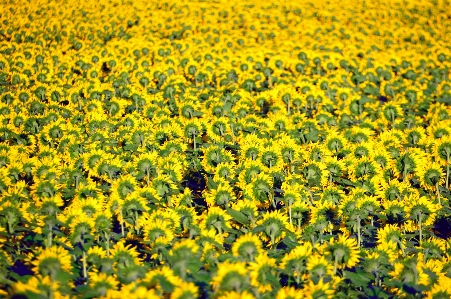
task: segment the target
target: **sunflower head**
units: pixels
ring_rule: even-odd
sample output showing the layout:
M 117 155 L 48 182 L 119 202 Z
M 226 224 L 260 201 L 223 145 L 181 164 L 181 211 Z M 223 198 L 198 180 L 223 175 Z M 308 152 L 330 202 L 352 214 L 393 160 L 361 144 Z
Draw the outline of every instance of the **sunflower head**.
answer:
M 250 262 L 254 260 L 256 256 L 260 255 L 262 248 L 262 243 L 258 236 L 249 233 L 241 236 L 232 244 L 232 252 L 235 257 L 239 257 L 245 261 Z
M 72 269 L 71 261 L 72 259 L 68 251 L 61 247 L 56 246 L 52 246 L 41 251 L 31 263 L 33 266 L 33 271 L 37 274 L 44 276 L 48 276 L 52 279 L 54 279 L 62 272 L 70 272 Z

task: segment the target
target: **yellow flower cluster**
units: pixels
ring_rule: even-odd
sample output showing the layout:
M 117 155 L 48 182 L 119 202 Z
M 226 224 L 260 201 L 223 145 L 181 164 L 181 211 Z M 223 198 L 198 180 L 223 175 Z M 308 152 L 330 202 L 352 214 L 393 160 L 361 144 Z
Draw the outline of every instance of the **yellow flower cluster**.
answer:
M 241 1 L 174 1 L 11 0 L 0 5 L 0 296 L 23 295 L 30 298 L 337 298 L 361 297 L 402 298 L 451 298 L 450 185 L 451 145 L 451 22 L 450 1 L 348 0 L 339 2 L 303 0 Z

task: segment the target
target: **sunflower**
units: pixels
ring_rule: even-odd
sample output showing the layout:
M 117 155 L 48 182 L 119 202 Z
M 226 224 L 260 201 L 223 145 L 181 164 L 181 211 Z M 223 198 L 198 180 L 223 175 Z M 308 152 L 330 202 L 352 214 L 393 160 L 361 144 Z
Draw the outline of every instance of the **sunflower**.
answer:
M 343 160 L 336 159 L 338 158 L 336 157 L 330 157 L 326 159 L 325 159 L 324 163 L 325 167 L 329 174 L 329 183 L 330 185 L 333 181 L 342 177 L 346 169 L 346 166 Z
M 259 156 L 263 145 L 262 143 L 262 139 L 257 136 L 258 135 L 251 133 L 253 134 L 248 134 L 243 137 L 238 138 L 238 145 L 239 143 L 241 149 L 240 152 L 240 160 L 244 160 L 248 159 L 252 160 L 256 160 L 258 156 Z
M 417 148 L 413 148 L 408 151 L 406 151 L 400 155 L 397 159 L 395 168 L 402 177 L 403 181 L 407 182 L 410 177 L 412 177 L 415 172 L 422 168 L 422 166 L 428 164 L 424 157 L 424 153 Z
M 135 178 L 131 175 L 124 175 L 126 176 L 122 176 L 117 180 L 115 180 L 111 187 L 112 191 L 113 192 L 117 194 L 119 198 L 123 200 L 130 194 L 139 188 Z
M 233 202 L 231 208 L 242 213 L 248 218 L 249 222 L 249 227 L 252 228 L 255 226 L 258 213 L 257 203 L 255 201 L 249 200 L 239 200 L 234 203 Z
M 425 291 L 425 294 L 426 298 L 431 299 L 439 299 L 444 298 L 442 299 L 450 298 L 451 296 L 451 278 L 450 278 L 446 276 L 439 276 L 437 280 L 433 285 L 431 289 L 427 291 Z
M 231 185 L 223 179 L 219 180 L 215 189 L 207 191 L 204 196 L 207 204 L 210 208 L 212 206 L 229 207 L 230 203 L 235 201 L 236 197 Z
M 157 168 L 158 154 L 156 151 L 142 153 L 133 160 L 133 164 L 137 171 L 142 174 L 146 181 L 147 186 L 151 185 L 150 184 L 150 178 L 155 176 L 157 172 Z
M 218 164 L 214 173 L 213 181 L 214 180 L 222 179 L 229 180 L 233 180 L 235 177 L 235 169 L 236 167 L 235 163 L 231 162 L 229 163 L 222 163 Z
M 345 194 L 343 190 L 334 186 L 329 186 L 325 188 L 324 188 L 322 193 L 321 196 L 321 201 L 326 202 L 332 203 L 333 204 L 337 204 L 342 201 L 342 200 L 345 196 Z
M 224 236 L 217 234 L 216 230 L 212 228 L 213 229 L 199 231 L 200 232 L 199 236 L 196 236 L 196 242 L 203 247 L 211 245 L 212 246 L 218 251 L 222 251 L 224 249 L 223 245 L 224 241 Z
M 252 234 L 251 232 L 247 234 L 243 235 L 236 239 L 232 245 L 232 250 L 233 256 L 241 258 L 248 262 L 254 261 L 255 257 L 259 255 L 262 251 L 262 243 L 258 236 Z
M 298 184 L 289 184 L 288 181 L 284 181 L 286 182 L 283 182 L 281 187 L 283 191 L 283 197 L 282 202 L 289 207 L 288 208 L 288 209 L 290 224 L 292 224 L 292 206 L 294 203 L 298 203 L 302 201 L 301 196 L 301 186 Z
M 320 229 L 322 233 L 323 232 L 332 232 L 333 227 L 332 222 L 334 220 L 335 216 L 337 213 L 335 210 L 336 208 L 334 204 L 327 202 L 323 202 L 317 201 L 319 202 L 315 202 L 314 206 L 310 209 L 311 215 L 310 220 L 310 224 L 316 226 L 324 221 L 326 221 L 327 225 L 322 229 Z M 323 225 L 318 225 L 321 226 Z
M 174 183 L 178 183 L 181 182 L 185 174 L 185 170 L 188 164 L 185 159 L 185 156 L 174 152 L 166 155 L 162 158 L 158 159 L 158 168 L 159 166 L 158 173 L 160 175 L 165 175 L 169 176 Z
M 113 290 L 118 288 L 119 284 L 119 281 L 113 276 L 109 275 L 105 273 L 90 272 L 89 275 L 89 287 L 96 292 L 96 296 L 97 296 L 101 297 L 106 296 L 109 290 Z
M 190 282 L 182 282 L 181 284 L 176 286 L 170 297 L 172 299 L 195 299 L 199 297 L 199 292 L 198 288 L 194 283 Z
M 244 196 L 249 199 L 258 202 L 260 206 L 265 207 L 269 206 L 271 203 L 275 208 L 275 204 L 273 192 L 273 178 L 268 175 L 264 173 L 257 173 L 253 178 L 248 185 L 244 188 Z
M 295 276 L 296 282 L 299 286 L 302 277 L 304 280 L 306 277 L 304 274 L 306 273 L 307 267 L 306 268 L 307 261 L 313 252 L 313 247 L 310 242 L 306 242 L 301 245 L 297 246 L 284 256 L 279 266 L 282 269 L 289 275 Z
M 260 234 L 264 241 L 270 241 L 269 246 L 274 247 L 275 244 L 285 237 L 286 232 L 290 230 L 289 224 L 287 216 L 283 215 L 278 211 L 273 211 L 265 213 L 262 218 L 257 223 L 258 226 L 262 227 L 263 231 Z
M 212 141 L 216 143 L 221 141 L 224 140 L 225 136 L 230 133 L 230 130 L 229 119 L 225 117 L 220 117 L 215 119 L 205 127 L 207 127 L 207 134 L 208 138 Z
M 165 244 L 170 244 L 174 238 L 174 233 L 172 229 L 168 224 L 168 223 L 161 219 L 149 220 L 146 219 L 142 224 L 144 236 L 144 241 L 148 242 L 151 244 L 157 242 Z
M 448 190 L 449 186 L 450 175 L 451 155 L 451 137 L 447 136 L 446 138 L 442 138 L 439 140 L 435 142 L 434 151 L 434 155 L 440 159 L 441 164 L 445 163 L 446 167 L 446 170 L 445 185 Z
M 420 185 L 427 190 L 433 190 L 434 187 L 436 190 L 439 203 L 441 204 L 440 194 L 439 187 L 445 183 L 445 176 L 440 165 L 437 163 L 433 162 L 426 164 L 427 163 L 422 164 L 417 170 L 417 174 L 420 179 Z
M 167 208 L 165 209 L 158 209 L 149 214 L 148 213 L 144 214 L 146 221 L 154 222 L 158 220 L 159 220 L 163 221 L 166 225 L 175 231 L 176 230 L 180 228 L 180 216 L 175 209 L 171 208 Z
M 274 171 L 281 170 L 283 166 L 283 160 L 282 156 L 279 151 L 275 146 L 276 145 L 270 145 L 272 146 L 268 146 L 261 149 L 260 157 L 260 161 L 265 167 L 266 171 Z
M 381 169 L 379 164 L 378 164 L 370 158 L 368 157 L 364 157 L 356 161 L 355 159 L 353 162 L 353 166 L 350 170 L 350 178 L 352 181 L 356 181 L 363 182 L 369 180 L 375 176 L 382 174 Z
M 320 279 L 316 285 L 313 281 L 309 281 L 304 287 L 303 289 L 304 297 L 302 297 L 308 299 L 321 298 L 325 298 L 329 299 L 333 298 L 334 292 L 335 294 L 334 287 L 332 283 L 333 282 L 327 282 L 325 283 L 323 279 Z
M 423 225 L 430 226 L 434 223 L 437 216 L 436 212 L 440 210 L 441 205 L 432 203 L 428 198 L 424 196 L 415 195 L 411 195 L 405 198 L 405 202 L 406 210 L 410 219 L 412 219 L 416 221 L 418 225 L 419 233 L 419 241 L 421 246 L 422 238 L 422 233 L 423 233 L 422 229 Z
M 210 173 L 214 173 L 217 166 L 222 163 L 229 163 L 233 161 L 234 159 L 232 153 L 222 148 L 215 146 L 209 146 L 202 151 L 204 155 L 202 160 L 201 163 L 206 172 Z
M 190 189 L 186 187 L 183 190 L 183 192 L 181 192 L 172 196 L 171 197 L 171 201 L 175 207 L 190 207 L 192 206 L 193 196 L 191 189 Z
M 317 280 L 320 280 L 327 276 L 333 277 L 334 273 L 334 266 L 327 260 L 325 256 L 316 252 L 309 256 L 306 265 L 306 267 L 311 277 L 317 278 Z
M 292 205 L 291 210 L 291 216 L 294 222 L 296 223 L 297 227 L 297 232 L 301 233 L 301 226 L 308 222 L 309 218 L 310 218 L 311 208 L 305 201 L 303 201 L 297 202 Z
M 271 281 L 267 276 L 275 278 L 274 272 L 277 267 L 276 264 L 276 260 L 268 257 L 266 253 L 262 253 L 256 257 L 254 262 L 250 262 L 248 270 L 249 270 L 250 280 L 251 285 L 255 287 L 260 293 L 271 292 L 273 288 Z
M 280 149 L 280 153 L 285 164 L 288 165 L 294 162 L 299 156 L 299 147 L 295 140 L 290 136 L 286 134 L 281 134 L 277 136 L 276 144 L 277 143 L 276 147 Z
M 63 297 L 58 291 L 61 285 L 61 283 L 56 280 L 52 279 L 51 277 L 47 276 L 35 275 L 37 276 L 32 276 L 25 282 L 19 281 L 14 284 L 13 288 L 16 293 L 42 297 L 48 298 L 54 295 L 60 296 L 62 299 Z
M 310 186 L 315 186 L 317 187 L 326 186 L 328 182 L 329 176 L 328 170 L 326 169 L 326 165 L 322 162 L 306 162 L 304 166 L 303 165 L 302 173 L 305 180 L 308 184 Z
M 232 291 L 228 291 L 230 292 L 225 292 L 224 294 L 217 297 L 219 299 L 255 299 L 255 296 L 251 294 L 251 293 L 247 291 L 240 292 Z
M 214 206 L 209 208 L 207 213 L 201 216 L 201 220 L 200 225 L 202 229 L 208 230 L 213 229 L 217 231 L 219 235 L 223 234 L 225 230 L 231 228 L 230 221 L 232 217 L 219 207 L 214 207 Z M 226 232 L 225 236 L 228 234 Z
M 360 254 L 359 247 L 356 240 L 347 237 L 343 235 L 339 235 L 337 239 L 333 238 L 330 243 L 326 250 L 326 254 L 331 257 L 332 260 L 334 260 L 334 273 L 336 273 L 336 270 L 340 268 L 350 268 L 354 266 L 359 262 Z
M 426 261 L 432 260 L 433 261 L 441 261 L 442 259 L 442 253 L 446 251 L 446 249 L 447 245 L 445 240 L 436 238 L 437 237 L 431 237 L 421 242 L 421 248 L 423 249 L 424 259 Z
M 218 265 L 218 270 L 216 274 L 212 279 L 211 283 L 213 290 L 222 292 L 233 291 L 240 293 L 244 291 L 249 286 L 249 282 L 248 271 L 244 262 L 231 263 L 229 262 L 223 262 Z
M 125 245 L 125 241 L 121 240 L 116 243 L 110 251 L 111 257 L 113 258 L 115 269 L 123 269 L 135 265 L 141 265 L 141 259 L 137 256 L 140 256 L 136 248 L 131 245 L 133 244 Z
M 348 141 L 340 135 L 335 133 L 336 132 L 331 132 L 330 135 L 329 133 L 325 142 L 326 143 L 326 147 L 334 156 L 338 156 L 342 151 L 348 147 Z
M 56 246 L 52 246 L 45 249 L 37 253 L 36 257 L 32 260 L 31 265 L 33 266 L 32 271 L 37 274 L 44 276 L 49 276 L 52 280 L 56 279 L 60 271 L 69 272 L 72 270 L 72 258 L 68 251 L 61 247 Z
M 410 285 L 422 285 L 429 286 L 430 282 L 429 275 L 425 272 L 424 265 L 419 261 L 418 257 L 414 256 L 415 257 L 408 257 L 402 261 L 396 262 L 394 264 L 394 269 L 388 273 L 392 277 L 395 279 L 398 279 L 404 283 Z M 396 290 L 399 296 L 402 292 L 401 290 Z
M 264 167 L 261 163 L 260 161 L 253 161 L 245 160 L 238 168 L 242 170 L 239 172 L 237 186 L 243 190 L 246 188 L 259 173 L 263 172 Z
M 157 299 L 162 297 L 153 289 L 149 289 L 144 286 L 138 286 L 135 281 L 130 283 L 123 285 L 120 291 L 113 289 L 108 290 L 105 297 L 108 298 L 120 299 L 126 297 L 130 298 L 143 299 Z
M 147 287 L 151 289 L 156 289 L 157 293 L 162 293 L 164 285 L 166 290 L 168 283 L 171 289 L 177 287 L 175 286 L 180 286 L 183 282 L 174 272 L 170 267 L 166 266 L 162 266 L 155 268 L 151 269 L 146 273 L 144 278 L 141 280 Z
M 378 241 L 376 242 L 380 245 L 383 245 L 389 248 L 394 248 L 391 250 L 395 249 L 397 253 L 401 250 L 404 256 L 405 250 L 406 242 L 402 233 L 401 229 L 396 225 L 395 225 L 388 224 L 378 230 L 377 235 Z
M 179 191 L 177 186 L 171 178 L 171 177 L 165 174 L 159 174 L 159 175 L 152 179 L 152 181 L 151 185 L 160 200 L 159 204 L 163 206 L 168 206 L 170 207 L 174 205 L 171 201 L 171 196 L 178 193 Z
M 275 299 L 300 299 L 304 298 L 304 294 L 303 294 L 302 290 L 297 289 L 293 287 L 283 287 L 281 288 L 280 288 L 276 295 Z
M 399 201 L 406 193 L 409 189 L 410 188 L 410 184 L 406 182 L 400 182 L 396 179 L 395 179 L 387 181 L 383 180 L 379 180 L 378 183 L 379 183 L 376 189 L 376 193 L 377 197 L 381 199 L 383 203 L 387 202 L 388 201 L 398 200 Z
M 100 260 L 108 256 L 108 254 L 106 250 L 99 246 L 93 246 L 89 248 L 86 254 L 87 254 L 87 260 L 93 264 L 95 264 Z

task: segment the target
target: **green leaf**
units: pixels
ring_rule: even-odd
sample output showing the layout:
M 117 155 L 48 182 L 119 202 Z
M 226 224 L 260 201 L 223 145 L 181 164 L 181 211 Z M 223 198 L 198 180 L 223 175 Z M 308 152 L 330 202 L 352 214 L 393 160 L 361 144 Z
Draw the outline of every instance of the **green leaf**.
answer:
M 436 101 L 440 103 L 443 103 L 447 105 L 451 105 L 451 97 L 440 97 L 442 98 L 437 98 Z
M 164 292 L 168 293 L 172 293 L 174 289 L 174 286 L 165 278 L 160 278 L 159 283 Z
M 231 209 L 227 209 L 227 213 L 233 218 L 233 220 L 241 224 L 245 225 L 249 224 L 249 222 L 248 217 L 243 214 L 242 212 Z
M 365 273 L 356 273 L 348 271 L 344 271 L 343 276 L 348 279 L 357 287 L 361 287 L 366 286 L 370 283 L 371 279 L 367 277 Z
M 252 231 L 252 233 L 255 233 L 253 234 L 265 231 L 265 229 L 266 229 L 264 225 L 259 225 L 255 227 Z

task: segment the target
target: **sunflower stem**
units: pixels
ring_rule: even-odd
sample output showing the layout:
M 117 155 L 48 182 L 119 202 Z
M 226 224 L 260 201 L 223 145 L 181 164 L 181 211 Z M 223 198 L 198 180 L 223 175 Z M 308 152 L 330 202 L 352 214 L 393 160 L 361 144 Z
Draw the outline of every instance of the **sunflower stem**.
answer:
M 194 133 L 193 135 L 193 146 L 195 152 L 196 150 L 196 137 Z
M 449 182 L 450 166 L 449 168 L 450 164 L 450 155 L 451 154 L 447 153 L 447 158 L 446 175 L 446 182 L 445 182 L 447 190 L 449 187 Z
M 420 243 L 419 241 L 420 245 L 419 243 L 420 247 L 422 243 L 422 215 L 421 210 L 418 214 L 419 220 L 418 219 L 419 229 L 419 237 Z
M 439 203 L 441 206 L 441 197 L 440 196 L 439 185 L 437 181 L 436 186 L 436 190 Z
M 125 233 L 123 219 L 122 209 L 120 209 L 120 215 L 121 231 L 122 237 L 125 237 Z
M 53 285 L 54 280 L 52 276 L 50 276 L 50 282 L 49 295 L 49 299 L 53 299 L 54 298 L 54 294 Z
M 83 251 L 83 276 L 86 280 L 87 276 L 87 268 L 86 257 L 86 253 L 84 249 Z
M 47 235 L 47 243 L 48 247 L 51 247 L 52 245 L 52 228 L 49 224 L 49 231 Z
M 289 215 L 290 225 L 292 225 L 292 203 L 290 199 L 289 201 Z
M 139 236 L 140 231 L 139 226 L 139 215 L 137 210 L 135 210 L 135 224 L 137 233 Z
M 269 193 L 268 196 L 274 209 L 276 209 L 276 205 L 274 200 L 274 196 L 273 195 Z
M 106 249 L 107 257 L 111 256 L 110 255 L 110 251 L 109 240 L 109 233 L 108 235 L 105 231 L 104 236 L 105 234 L 106 244 Z
M 358 242 L 358 246 L 361 247 L 361 228 L 360 219 L 360 215 L 357 215 L 357 230 Z
M 335 255 L 334 264 L 334 276 L 337 272 L 338 262 L 338 255 Z
M 398 240 L 398 245 L 399 245 L 402 252 L 403 257 L 405 257 L 405 252 L 403 247 L 402 242 L 401 240 Z

